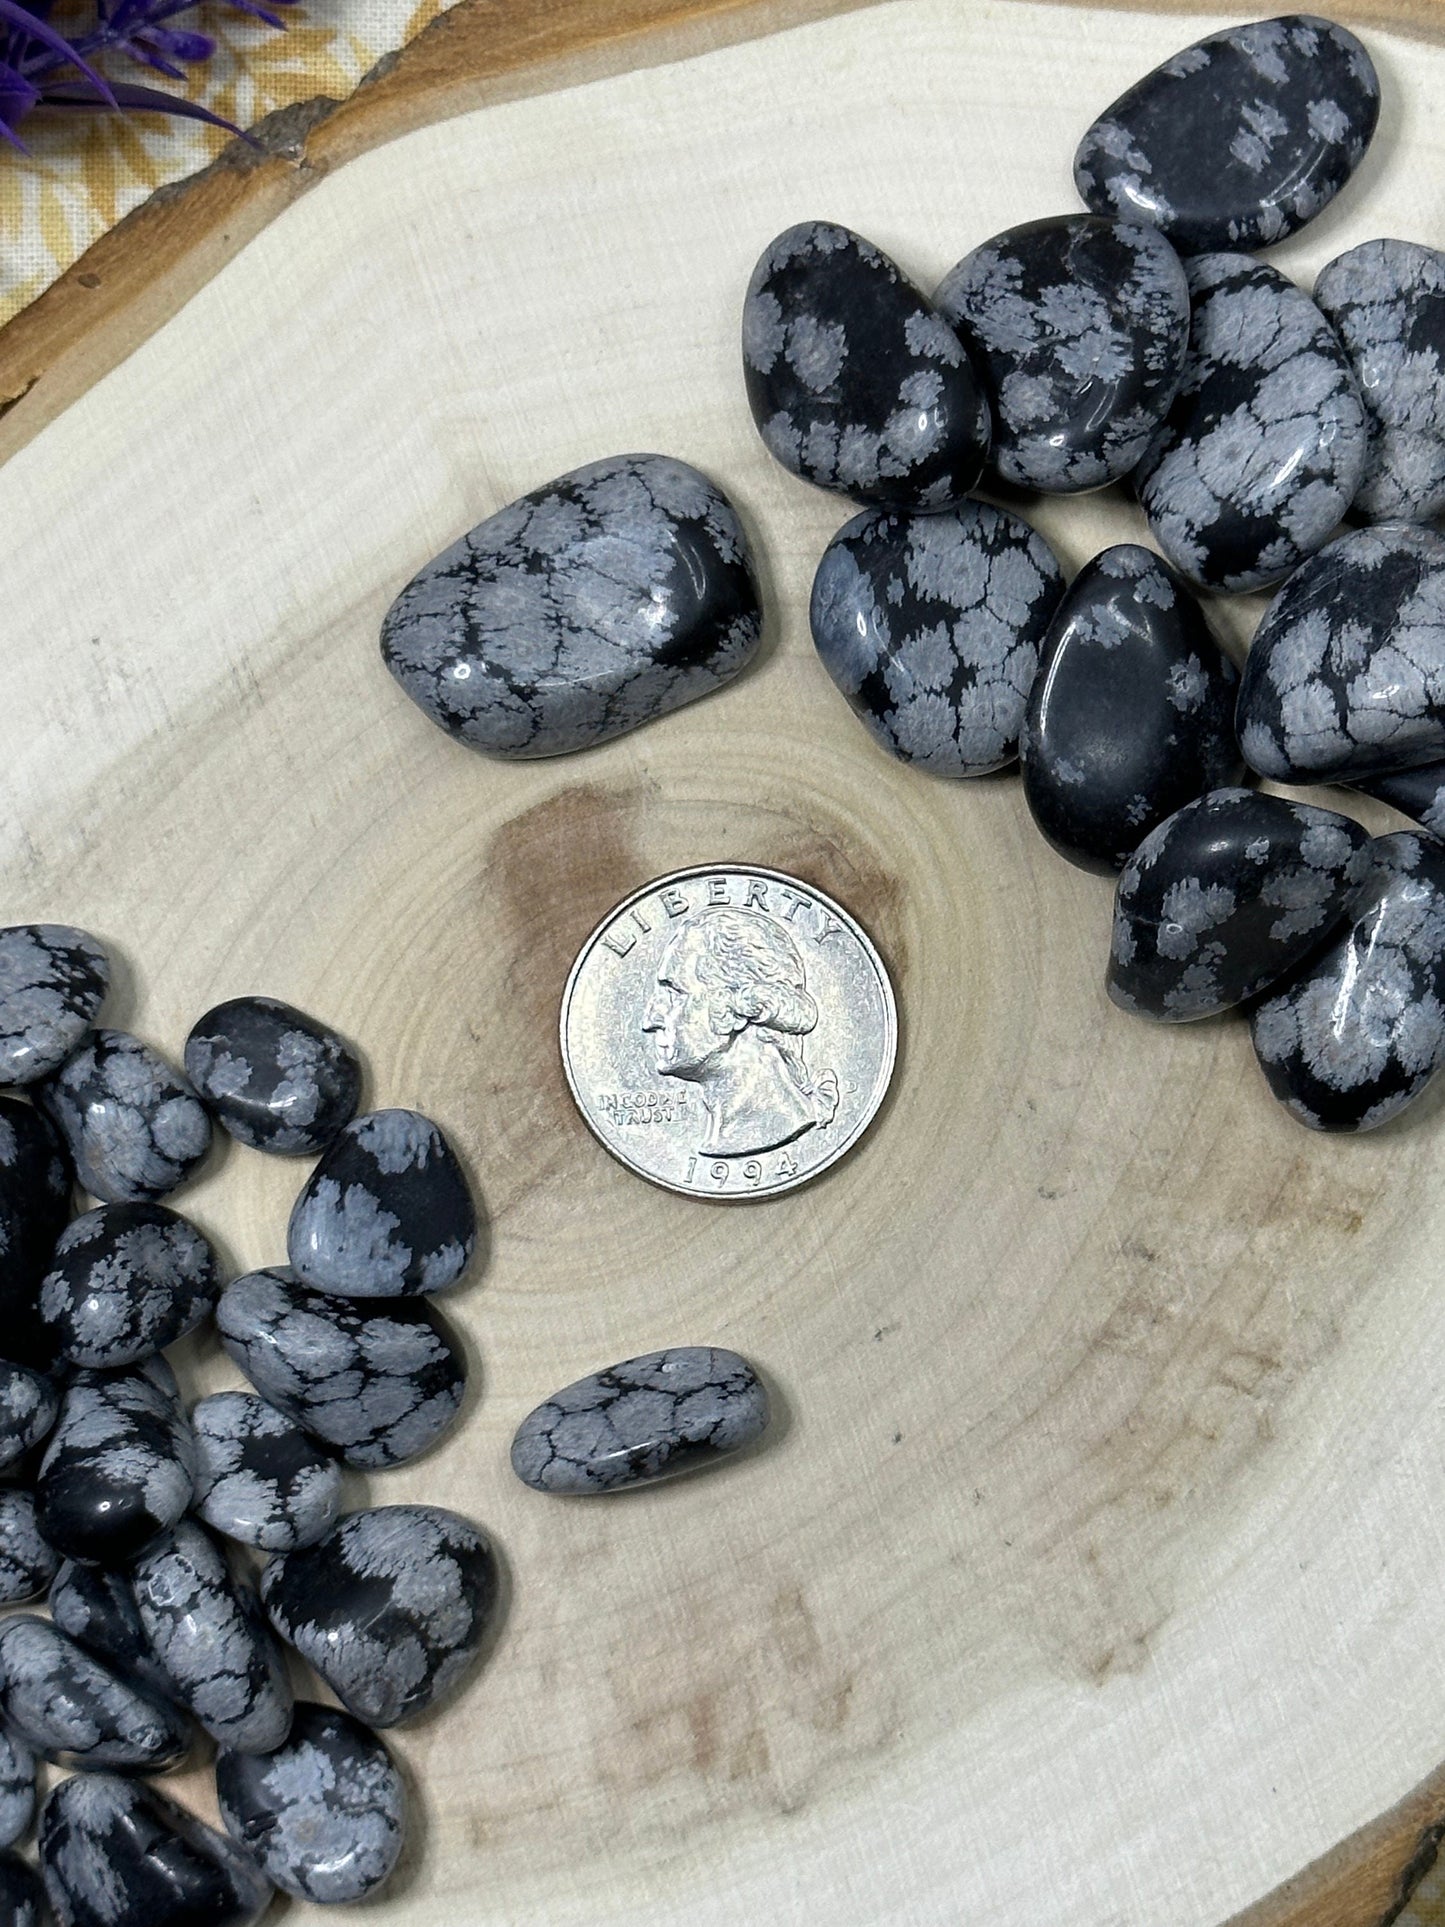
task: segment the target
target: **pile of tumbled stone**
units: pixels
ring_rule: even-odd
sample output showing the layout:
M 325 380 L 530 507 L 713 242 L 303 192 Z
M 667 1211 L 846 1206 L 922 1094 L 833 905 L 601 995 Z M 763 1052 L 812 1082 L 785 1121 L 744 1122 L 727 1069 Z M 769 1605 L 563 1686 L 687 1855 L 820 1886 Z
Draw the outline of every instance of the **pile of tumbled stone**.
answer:
M 466 1376 L 461 1348 L 426 1294 L 456 1285 L 473 1255 L 478 1219 L 463 1170 L 437 1126 L 409 1109 L 356 1114 L 363 1080 L 356 1053 L 338 1035 L 283 1003 L 254 996 L 217 1006 L 192 1029 L 182 1073 L 135 1035 L 94 1026 L 109 984 L 108 957 L 84 931 L 32 924 L 0 931 L 0 1085 L 24 1089 L 0 1098 L 0 1463 L 0 1604 L 48 1598 L 49 1612 L 0 1619 L 0 1848 L 13 1847 L 35 1816 L 37 1757 L 76 1771 L 48 1795 L 39 1818 L 40 1881 L 18 1854 L 0 1851 L 0 1921 L 34 1927 L 48 1901 L 63 1927 L 251 1927 L 278 1888 L 316 1902 L 359 1900 L 388 1877 L 403 1846 L 402 1778 L 376 1731 L 415 1716 L 457 1687 L 482 1643 L 498 1592 L 495 1556 L 486 1535 L 455 1513 L 424 1504 L 340 1511 L 342 1465 L 372 1470 L 406 1463 L 431 1446 L 457 1416 Z M 216 1254 L 201 1230 L 159 1200 L 194 1175 L 210 1150 L 214 1118 L 238 1142 L 273 1154 L 320 1157 L 294 1205 L 286 1240 L 290 1264 L 223 1283 Z M 187 1414 L 163 1350 L 213 1318 L 225 1348 L 258 1390 L 205 1396 Z M 222 1835 L 133 1776 L 170 1767 L 193 1750 L 197 1727 L 214 1741 Z M 310 1664 L 345 1709 L 294 1699 L 282 1641 Z M 253 1590 L 225 1543 L 270 1554 Z M 70 1218 L 76 1176 L 98 1206 Z
M 754 421 L 773 456 L 799 478 L 870 505 L 829 542 L 812 586 L 811 631 L 826 669 L 882 749 L 938 777 L 970 778 L 1020 761 L 1025 799 L 1043 835 L 1071 863 L 1119 878 L 1108 985 L 1119 1006 L 1165 1023 L 1196 1019 L 1247 1003 L 1260 1066 L 1292 1114 L 1315 1129 L 1366 1130 L 1397 1114 L 1445 1060 L 1445 846 L 1413 832 L 1370 839 L 1349 816 L 1241 787 L 1248 770 L 1281 784 L 1356 786 L 1445 834 L 1445 536 L 1425 525 L 1445 507 L 1445 254 L 1405 240 L 1367 241 L 1327 265 L 1310 296 L 1250 252 L 1284 239 L 1321 211 L 1353 175 L 1375 132 L 1380 88 L 1369 54 L 1350 32 L 1309 15 L 1234 26 L 1181 51 L 1127 92 L 1082 137 L 1074 177 L 1087 212 L 1050 216 L 994 237 L 963 258 L 929 299 L 874 245 L 840 225 L 808 221 L 774 239 L 756 265 L 742 312 L 743 368 Z M 522 498 L 465 536 L 401 592 L 382 631 L 387 666 L 431 718 L 470 746 L 502 756 L 549 755 L 603 741 L 719 686 L 746 665 L 761 637 L 760 602 L 738 517 L 710 480 L 664 455 L 632 455 L 592 464 Z M 1120 483 L 1132 490 L 1160 552 L 1128 543 L 1096 554 L 1067 587 L 1059 560 L 1020 514 L 970 494 L 990 478 L 1006 490 L 1069 494 Z M 1194 597 L 1280 585 L 1239 676 Z

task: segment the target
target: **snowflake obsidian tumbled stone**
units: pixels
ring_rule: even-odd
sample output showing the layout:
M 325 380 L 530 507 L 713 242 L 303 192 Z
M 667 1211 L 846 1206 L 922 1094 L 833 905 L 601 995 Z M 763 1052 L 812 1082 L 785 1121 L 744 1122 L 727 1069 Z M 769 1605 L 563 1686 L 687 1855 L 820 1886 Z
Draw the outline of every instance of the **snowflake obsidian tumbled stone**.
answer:
M 1018 518 L 988 504 L 969 502 L 942 513 L 918 514 L 874 508 L 853 519 L 829 542 L 814 578 L 810 614 L 814 643 L 828 672 L 874 739 L 892 755 L 944 777 L 967 777 L 998 769 L 1013 759 L 1042 639 L 1064 587 L 1062 570 L 1044 540 Z
M 174 1374 L 158 1355 L 140 1365 L 114 1372 L 78 1371 L 65 1391 L 57 1425 L 42 1460 L 36 1488 L 41 1531 L 58 1551 L 81 1562 L 117 1566 L 137 1556 L 152 1539 L 181 1519 L 194 1493 L 194 1438 L 180 1405 Z
M 1363 828 L 1346 816 L 1243 788 L 1224 788 L 1189 803 L 1147 835 L 1124 868 L 1117 887 L 1108 982 L 1109 995 L 1122 1009 L 1161 1021 L 1181 1023 L 1214 1015 L 1259 995 L 1317 951 L 1347 915 L 1352 891 L 1364 873 L 1369 838 Z
M 40 1879 L 32 1868 L 15 1853 L 0 1853 L 0 1920 L 6 1921 L 6 1927 L 46 1927 L 48 1917 L 45 1894 Z
M 189 1731 L 178 1713 L 144 1695 L 49 1622 L 34 1615 L 20 1613 L 0 1624 L 0 1708 L 6 1721 L 34 1751 L 63 1766 L 159 1770 L 181 1758 L 189 1743 Z
M 42 1536 L 37 1523 L 35 1502 L 32 1494 L 20 1487 L 2 1487 L 0 1491 L 0 1604 L 19 1603 L 37 1598 L 46 1590 L 55 1574 L 59 1562 L 55 1553 Z
M 1038 220 L 998 235 L 961 260 L 936 291 L 935 304 L 956 330 L 984 381 L 994 420 L 990 465 L 1010 485 L 1052 492 L 1079 492 L 1120 480 L 1136 466 L 1177 390 L 1189 336 L 1190 301 L 1183 264 L 1158 229 L 1084 214 Z
M 1345 353 L 1314 302 L 1275 269 L 1244 255 L 1210 253 L 1185 264 L 1193 302 L 1190 346 L 1176 399 L 1135 473 L 1134 486 L 1161 549 L 1198 586 L 1236 590 L 1260 588 L 1280 579 L 1327 541 L 1353 499 L 1363 472 L 1366 438 L 1363 402 Z
M 8 1466 L 48 1435 L 58 1414 L 60 1391 L 56 1381 L 49 1376 L 22 1365 L 0 1359 L 0 1468 Z
M 252 1148 L 286 1156 L 319 1154 L 355 1114 L 361 1091 L 362 1069 L 355 1051 L 335 1032 L 287 1004 L 261 995 L 230 1000 L 209 1011 L 192 1029 L 185 1046 L 185 1071 L 202 1099 L 232 1137 Z
M 662 455 L 634 454 L 591 463 L 527 494 L 469 532 L 420 572 L 398 597 L 382 625 L 382 655 L 393 676 L 433 721 L 472 748 L 504 757 L 548 757 L 608 740 L 720 688 L 747 664 L 761 639 L 761 605 L 744 532 L 731 503 L 709 479 L 686 464 Z
M 1351 785 L 1386 803 L 1419 824 L 1437 838 L 1445 840 L 1445 762 L 1438 762 L 1371 778 L 1360 779 Z
M 176 1686 L 152 1650 L 136 1604 L 134 1590 L 126 1572 L 81 1565 L 69 1560 L 63 1563 L 50 1590 L 49 1607 L 53 1623 L 122 1678 L 137 1687 L 146 1697 L 169 1705 L 176 1701 Z
M 32 1751 L 14 1734 L 0 1728 L 0 1847 L 8 1847 L 25 1834 L 33 1817 L 36 1792 L 36 1762 Z M 0 1902 L 0 1921 L 4 1921 L 3 1902 Z
M 1258 629 L 1241 680 L 1238 716 L 1241 743 L 1250 765 L 1264 776 L 1293 783 L 1357 781 L 1439 760 L 1445 753 L 1445 535 L 1418 525 L 1396 524 L 1355 531 L 1336 540 L 1300 568 L 1276 595 Z
M 288 1229 L 288 1254 L 292 1268 L 308 1286 L 343 1296 L 380 1297 L 441 1290 L 457 1281 L 471 1259 L 477 1235 L 476 1213 L 464 1172 L 443 1134 L 434 1123 L 412 1110 L 390 1109 L 365 1114 L 344 1128 L 320 1161 L 293 1208 Z
M 66 925 L 30 924 L 0 929 L 0 1085 L 26 1085 L 51 1073 L 74 1051 L 99 1011 L 109 985 L 110 963 L 102 947 L 86 932 Z
M 217 1309 L 217 1325 L 224 1347 L 266 1399 L 355 1468 L 381 1468 L 403 1464 L 429 1449 L 458 1416 L 467 1374 L 461 1347 L 443 1318 L 425 1298 L 367 1299 L 357 1303 L 307 1289 L 285 1268 L 251 1273 L 228 1286 Z
M 273 1557 L 262 1574 L 261 1596 L 275 1628 L 296 1648 L 355 1717 L 373 1726 L 390 1726 L 419 1713 L 457 1687 L 475 1658 L 497 1598 L 496 1560 L 486 1535 L 454 1512 L 427 1505 L 397 1505 L 347 1514 L 316 1546 Z
M 1097 212 L 1151 221 L 1189 255 L 1230 246 L 1249 249 L 1280 241 L 1318 214 L 1350 178 L 1373 136 L 1379 112 L 1379 82 L 1365 47 L 1343 27 L 1315 16 L 1292 15 L 1227 28 L 1180 51 L 1130 88 L 1088 129 L 1075 156 L 1075 180 L 1082 199 Z
M 40 1862 L 46 1891 L 61 1927 L 256 1927 L 272 1896 L 272 1888 L 250 1857 L 226 1837 L 148 1786 L 109 1774 L 86 1774 L 69 1779 L 51 1791 L 42 1813 L 39 1840 Z
M 341 1493 L 341 1468 L 294 1422 L 263 1397 L 239 1392 L 222 1392 L 200 1400 L 191 1413 L 197 1452 L 196 1510 L 209 1525 L 233 1540 L 269 1551 L 284 1551 L 311 1544 L 322 1537 L 336 1519 Z M 324 1300 L 331 1309 L 337 1301 Z
M 382 1742 L 357 1720 L 337 1709 L 299 1702 L 288 1740 L 276 1751 L 261 1757 L 222 1753 L 216 1768 L 219 1805 L 228 1831 L 256 1858 L 275 1886 L 302 1899 L 322 1904 L 353 1902 L 376 1890 L 393 1870 L 404 1842 L 405 1799 L 402 1779 Z
M 147 1202 L 103 1205 L 73 1220 L 62 1235 L 40 1293 L 40 1313 L 54 1335 L 58 1354 L 82 1366 L 108 1369 L 130 1364 L 158 1352 L 199 1324 L 210 1312 L 222 1286 L 217 1261 L 210 1244 L 196 1227 L 164 1205 Z
M 768 245 L 754 269 L 745 298 L 742 327 L 744 373 L 751 412 L 768 449 L 784 467 L 809 482 L 862 500 L 907 508 L 938 508 L 960 501 L 977 480 L 989 447 L 989 407 L 967 354 L 948 322 L 880 249 L 842 226 L 813 220 L 792 227 Z
M 74 1176 L 69 1155 L 54 1125 L 42 1111 L 19 1099 L 0 1095 L 0 1325 L 4 1325 L 0 1345 L 5 1357 L 42 1370 L 55 1362 L 54 1338 L 41 1320 L 38 1307 L 39 1287 L 69 1213 Z
M 1367 1131 L 1393 1118 L 1421 1092 L 1445 1059 L 1445 847 L 1407 831 L 1375 839 L 1368 847 L 1365 873 L 1349 904 L 1350 921 L 1329 947 L 1255 1009 L 1251 1022 L 1255 1052 L 1272 1090 L 1298 1120 L 1316 1130 L 1348 1132 Z
M 211 1145 L 211 1121 L 186 1079 L 143 1041 L 120 1030 L 94 1030 L 59 1070 L 36 1086 L 36 1096 L 67 1139 L 81 1184 L 95 1197 L 106 1202 L 159 1199 L 187 1180 L 203 1161 Z
M 768 1425 L 769 1409 L 766 1391 L 749 1362 L 733 1352 L 710 1347 L 679 1347 L 630 1359 L 581 1380 L 556 1393 L 524 1419 L 513 1440 L 510 1459 L 519 1478 L 539 1491 L 566 1494 L 603 1493 L 652 1482 L 692 1470 L 754 1444 Z
M 1118 545 L 1100 553 L 1073 579 L 1044 639 L 1020 745 L 1024 797 L 1041 832 L 1061 855 L 1084 868 L 1110 875 L 1122 867 L 1147 832 L 1193 796 L 1235 781 L 1244 773 L 1233 726 L 1238 675 L 1182 581 L 1156 554 L 1137 545 Z

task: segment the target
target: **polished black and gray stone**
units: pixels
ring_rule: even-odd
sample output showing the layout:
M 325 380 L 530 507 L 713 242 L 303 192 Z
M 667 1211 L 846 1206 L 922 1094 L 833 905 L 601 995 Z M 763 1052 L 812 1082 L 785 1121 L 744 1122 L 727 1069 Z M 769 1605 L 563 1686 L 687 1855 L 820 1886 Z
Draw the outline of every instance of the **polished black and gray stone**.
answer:
M 222 1282 L 216 1253 L 197 1227 L 166 1206 L 151 1201 L 101 1205 L 73 1220 L 61 1235 L 40 1290 L 39 1309 L 61 1357 L 82 1366 L 108 1370 L 137 1362 L 158 1352 L 202 1323 L 213 1309 Z
M 208 1011 L 192 1028 L 183 1053 L 186 1073 L 203 1102 L 231 1136 L 248 1147 L 283 1156 L 317 1155 L 357 1111 L 363 1073 L 357 1053 L 339 1033 L 284 1002 L 256 994 L 229 1000 Z
M 190 1744 L 190 1729 L 178 1712 L 142 1693 L 130 1681 L 101 1662 L 51 1622 L 31 1614 L 19 1614 L 0 1622 L 0 1714 L 31 1750 L 64 1767 L 158 1771 L 180 1760 Z
M 57 1424 L 42 1460 L 37 1481 L 38 1514 L 42 1533 L 59 1552 L 81 1563 L 117 1566 L 136 1558 L 157 1535 L 176 1524 L 188 1508 L 194 1492 L 195 1445 L 172 1372 L 163 1357 L 114 1372 L 78 1370 L 65 1391 Z
M 125 1031 L 93 1030 L 58 1070 L 35 1086 L 36 1098 L 65 1136 L 82 1186 L 103 1203 L 163 1198 L 194 1175 L 210 1149 L 212 1134 L 210 1119 L 186 1078 L 149 1045 Z
M 342 1485 L 341 1467 L 301 1427 L 262 1396 L 229 1390 L 199 1400 L 191 1414 L 197 1452 L 196 1511 L 211 1527 L 232 1540 L 267 1551 L 287 1551 L 314 1543 L 330 1529 L 339 1509 Z
M 101 1009 L 110 981 L 110 961 L 102 946 L 88 933 L 72 926 L 53 924 L 24 924 L 0 929 L 0 1086 L 23 1086 L 34 1082 L 58 1068 L 82 1040 Z

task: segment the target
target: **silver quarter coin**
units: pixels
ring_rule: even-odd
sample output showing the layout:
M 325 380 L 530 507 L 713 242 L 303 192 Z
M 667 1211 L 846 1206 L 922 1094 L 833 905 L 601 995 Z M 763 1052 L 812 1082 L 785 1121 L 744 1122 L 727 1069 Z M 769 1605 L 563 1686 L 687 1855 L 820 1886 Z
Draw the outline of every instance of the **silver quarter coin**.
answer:
M 897 1018 L 891 983 L 877 951 L 858 923 L 832 899 L 798 878 L 750 866 L 720 865 L 678 871 L 650 883 L 618 905 L 585 942 L 568 978 L 561 1010 L 561 1049 L 569 1085 L 586 1122 L 605 1148 L 639 1176 L 684 1195 L 729 1200 L 776 1195 L 804 1184 L 838 1161 L 868 1128 L 888 1088 L 896 1056 Z

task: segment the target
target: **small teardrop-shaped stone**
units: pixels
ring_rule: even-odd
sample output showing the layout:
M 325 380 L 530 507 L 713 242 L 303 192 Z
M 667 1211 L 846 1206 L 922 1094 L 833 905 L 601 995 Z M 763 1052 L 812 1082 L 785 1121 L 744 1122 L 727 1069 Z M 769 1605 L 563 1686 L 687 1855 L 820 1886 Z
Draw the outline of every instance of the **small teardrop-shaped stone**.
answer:
M 909 509 L 938 509 L 961 501 L 978 479 L 988 450 L 991 426 L 988 405 L 965 350 L 948 322 L 887 256 L 866 239 L 837 224 L 811 220 L 788 229 L 765 248 L 748 283 L 742 322 L 744 373 L 752 416 L 770 453 L 790 472 L 813 484 L 869 502 Z
M 711 693 L 735 677 L 756 654 L 763 613 L 743 526 L 727 496 L 698 470 L 664 455 L 630 454 L 595 462 L 534 490 L 475 527 L 425 567 L 399 595 L 382 625 L 382 657 L 395 679 L 431 720 L 471 748 L 508 759 L 557 755 L 605 742 Z
M 1134 474 L 1134 487 L 1159 547 L 1187 579 L 1199 587 L 1240 591 L 1264 587 L 1281 579 L 1328 540 L 1354 498 L 1364 468 L 1366 436 L 1363 402 L 1345 352 L 1313 301 L 1277 270 L 1243 254 L 1201 254 L 1185 263 L 1193 303 L 1190 344 L 1177 397 Z
M 1320 213 L 1352 175 L 1373 137 L 1381 103 L 1378 77 L 1363 44 L 1343 27 L 1315 16 L 1289 15 L 1225 28 L 1180 51 L 1132 86 L 1087 130 L 1076 154 L 1073 173 L 1081 197 L 1095 212 L 1154 222 L 1188 255 L 1228 247 L 1250 249 L 1280 241 Z
M 1273 1092 L 1299 1121 L 1321 1132 L 1361 1132 L 1383 1125 L 1418 1097 L 1445 1059 L 1445 847 L 1407 831 L 1374 839 L 1367 847 L 1365 872 L 1349 903 L 1349 922 L 1331 944 L 1256 1008 L 1250 1022 L 1256 1055 Z
M 289 1738 L 276 1751 L 261 1757 L 224 1752 L 215 1764 L 219 1804 L 228 1832 L 254 1856 L 277 1887 L 301 1899 L 325 1905 L 358 1901 L 379 1888 L 393 1871 L 404 1841 L 405 1797 L 402 1779 L 381 1740 L 360 1722 L 335 1708 L 302 1702 L 297 1704 Z
M 180 1759 L 189 1745 L 189 1731 L 175 1711 L 139 1692 L 47 1620 L 21 1613 L 0 1623 L 0 1708 L 7 1722 L 34 1751 L 65 1767 L 159 1770 Z
M 998 769 L 1013 761 L 1041 643 L 1064 586 L 1063 571 L 1045 541 L 1020 518 L 986 503 L 971 501 L 935 514 L 869 509 L 845 524 L 825 549 L 814 580 L 809 617 L 816 649 L 828 673 L 875 741 L 890 755 L 940 776 L 963 779 Z
M 95 1029 L 61 1067 L 36 1086 L 36 1101 L 47 1111 L 68 1142 L 80 1183 L 102 1202 L 153 1200 L 164 1196 L 193 1176 L 211 1148 L 211 1122 L 187 1080 L 150 1046 L 126 1031 Z
M 5 1357 L 44 1372 L 55 1362 L 55 1341 L 38 1313 L 39 1286 L 71 1209 L 74 1174 L 69 1153 L 51 1120 L 36 1105 L 0 1094 L 0 1252 L 0 1323 Z
M 378 1469 L 407 1463 L 429 1449 L 458 1416 L 466 1386 L 465 1358 L 453 1331 L 425 1297 L 349 1301 L 304 1288 L 289 1270 L 281 1268 L 248 1274 L 229 1285 L 217 1309 L 217 1328 L 226 1350 L 266 1399 L 357 1469 Z
M 0 1487 L 0 1604 L 16 1604 L 36 1599 L 46 1591 L 57 1570 L 58 1557 L 39 1531 L 34 1496 L 20 1486 Z
M 1290 783 L 1347 782 L 1392 774 L 1445 756 L 1445 534 L 1415 525 L 1396 524 L 1358 530 L 1339 537 L 1295 572 L 1273 600 L 1259 626 L 1242 674 L 1238 711 L 1240 740 L 1247 760 L 1263 776 Z
M 1432 520 L 1445 509 L 1445 253 L 1413 242 L 1385 239 L 1362 243 L 1329 262 L 1315 280 L 1314 299 L 1343 343 L 1361 390 L 1367 418 L 1368 443 L 1363 478 L 1350 509 L 1352 518 L 1368 522 Z
M 0 1853 L 0 1920 L 4 1920 L 7 1927 L 46 1927 L 48 1916 L 45 1894 L 39 1877 L 30 1865 L 13 1852 Z
M 1369 839 L 1362 827 L 1343 815 L 1251 790 L 1227 787 L 1189 803 L 1148 834 L 1123 869 L 1117 888 L 1107 988 L 1121 1009 L 1166 1023 L 1208 1018 L 1257 996 L 1316 952 L 1343 920 L 1364 870 Z
M 20 1364 L 0 1359 L 0 1468 L 8 1467 L 47 1436 L 53 1427 L 59 1412 L 60 1388 L 54 1377 Z
M 24 1086 L 55 1071 L 80 1043 L 100 1009 L 109 985 L 110 965 L 105 951 L 87 932 L 68 925 L 28 924 L 0 929 L 0 1085 Z
M 428 1505 L 395 1505 L 348 1513 L 316 1546 L 272 1557 L 261 1576 L 261 1597 L 274 1626 L 322 1678 L 350 1713 L 370 1726 L 387 1727 L 414 1716 L 455 1690 L 473 1663 L 497 1601 L 497 1562 L 486 1534 L 452 1511 Z
M 519 1479 L 540 1491 L 567 1494 L 602 1493 L 657 1481 L 709 1464 L 753 1444 L 768 1426 L 769 1407 L 765 1388 L 748 1362 L 733 1352 L 711 1347 L 681 1347 L 639 1356 L 593 1374 L 557 1392 L 524 1419 L 513 1440 L 510 1459 Z
M 195 1520 L 184 1520 L 149 1546 L 130 1570 L 136 1605 L 152 1651 L 173 1682 L 175 1695 L 220 1746 L 245 1753 L 265 1753 L 282 1743 L 290 1726 L 292 1695 L 283 1656 L 260 1613 L 254 1595 L 235 1580 L 219 1547 Z
M 0 1728 L 0 1847 L 9 1847 L 28 1831 L 34 1812 L 36 1796 L 36 1761 L 33 1753 L 16 1734 Z M 0 1889 L 0 1922 L 6 1919 L 3 1909 L 3 1889 Z
M 191 1413 L 197 1448 L 196 1510 L 213 1529 L 238 1542 L 269 1551 L 287 1551 L 316 1542 L 332 1527 L 340 1505 L 342 1477 L 339 1465 L 294 1422 L 265 1398 L 241 1392 L 223 1392 L 201 1399 Z
M 60 1237 L 40 1292 L 40 1313 L 54 1335 L 59 1354 L 78 1365 L 112 1370 L 150 1357 L 199 1325 L 212 1309 L 222 1287 L 219 1266 L 212 1247 L 197 1227 L 164 1205 L 147 1202 L 102 1205 L 72 1221 Z
M 440 1128 L 417 1112 L 390 1108 L 360 1116 L 344 1128 L 321 1159 L 293 1207 L 286 1240 L 291 1268 L 311 1288 L 345 1297 L 389 1297 L 442 1290 L 458 1281 L 470 1261 L 477 1237 L 477 1216 L 465 1173 Z
M 361 1060 L 340 1035 L 288 1004 L 266 996 L 246 996 L 221 1003 L 196 1022 L 186 1042 L 184 1057 L 186 1072 L 201 1099 L 232 1137 L 249 1147 L 286 1157 L 321 1153 L 356 1112 L 362 1086 Z
M 272 1887 L 250 1857 L 225 1836 L 146 1785 L 107 1774 L 77 1775 L 53 1789 L 42 1811 L 39 1841 L 41 1870 L 48 1897 L 63 1927 L 220 1927 L 256 1927 L 272 1898 Z
M 989 466 L 1015 487 L 1067 494 L 1095 489 L 1129 475 L 1171 403 L 1181 375 L 1189 337 L 1190 299 L 1183 265 L 1158 228 L 1086 215 L 1054 216 L 1010 229 L 978 247 L 956 265 L 936 291 L 935 303 L 957 332 L 985 383 L 995 424 Z
M 66 1390 L 56 1427 L 41 1463 L 37 1484 L 38 1517 L 43 1534 L 58 1551 L 84 1564 L 121 1565 L 136 1557 L 161 1532 L 176 1524 L 189 1506 L 194 1490 L 195 1442 L 180 1402 L 174 1376 L 163 1357 L 156 1356 L 137 1366 L 110 1373 L 79 1370 Z
M 1233 727 L 1238 673 L 1214 637 L 1197 603 L 1174 571 L 1149 550 L 1126 543 L 1101 552 L 1079 572 L 1057 607 L 1045 638 L 1019 745 L 1024 795 L 1038 828 L 1058 853 L 1082 868 L 1109 875 L 1119 871 L 1149 831 L 1196 795 L 1239 781 L 1244 769 Z
M 48 1602 L 53 1623 L 81 1646 L 150 1699 L 172 1706 L 185 1724 L 177 1705 L 175 1684 L 153 1652 L 139 1614 L 131 1581 L 125 1572 L 85 1566 L 66 1559 L 52 1584 Z

